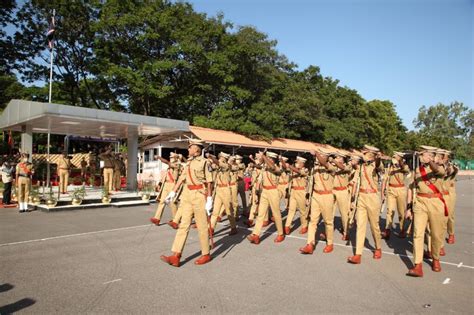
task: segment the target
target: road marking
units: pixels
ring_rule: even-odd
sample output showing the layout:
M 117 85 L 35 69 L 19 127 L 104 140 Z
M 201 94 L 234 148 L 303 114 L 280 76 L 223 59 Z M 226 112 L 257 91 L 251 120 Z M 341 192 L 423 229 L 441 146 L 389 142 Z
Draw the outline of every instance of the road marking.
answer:
M 108 281 L 103 283 L 104 285 L 107 284 L 120 281 L 123 279 L 116 279 L 114 280 Z
M 450 282 L 450 278 L 446 278 L 443 282 L 443 284 L 449 284 Z
M 17 242 L 8 243 L 0 244 L 0 247 L 24 244 L 32 243 L 37 242 L 46 241 L 65 238 L 69 238 L 79 236 L 83 236 L 96 234 L 112 232 L 126 230 L 141 228 L 150 226 L 152 224 L 145 224 L 147 225 L 142 225 L 126 227 L 113 229 L 96 231 L 90 232 L 81 233 L 73 234 L 58 236 L 39 239 L 30 240 Z
M 474 269 L 474 266 L 465 265 L 462 263 L 458 264 L 444 261 L 440 261 L 441 264 L 456 266 L 459 268 L 463 268 Z M 386 251 L 382 251 L 382 253 L 394 256 L 412 258 L 414 257 L 411 255 L 396 254 L 396 253 Z M 307 241 L 307 237 L 302 237 L 291 235 L 286 235 L 286 237 L 291 238 L 303 240 Z M 344 244 L 337 243 L 333 243 L 334 245 L 347 248 L 354 248 L 353 246 Z M 264 231 L 263 234 L 277 235 L 275 231 L 274 233 Z M 249 231 L 253 231 L 249 228 L 239 227 L 237 228 L 244 229 Z M 367 251 L 372 252 L 372 250 L 364 247 L 364 251 Z

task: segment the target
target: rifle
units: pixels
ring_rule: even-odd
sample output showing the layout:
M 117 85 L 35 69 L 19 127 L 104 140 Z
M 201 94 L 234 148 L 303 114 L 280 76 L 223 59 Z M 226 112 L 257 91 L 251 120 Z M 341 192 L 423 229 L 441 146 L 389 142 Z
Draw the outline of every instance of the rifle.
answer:
M 160 189 L 155 200 L 156 200 L 158 203 L 160 199 L 164 189 L 165 183 L 166 175 L 160 180 L 159 187 L 160 185 Z
M 382 187 L 384 187 L 384 190 L 381 192 L 384 197 L 382 203 L 381 202 L 380 213 L 382 214 L 384 209 L 385 203 L 386 205 L 387 195 L 386 197 L 387 189 L 388 189 L 387 186 L 388 185 L 392 167 L 392 162 L 390 162 L 388 167 L 388 171 L 384 178 L 382 180 Z M 384 184 L 385 181 L 385 186 L 383 186 Z
M 361 163 L 359 166 L 359 172 L 356 185 L 354 192 L 354 200 L 351 205 L 349 216 L 348 225 L 346 231 L 348 231 L 352 228 L 357 208 L 359 195 L 360 186 L 362 173 L 362 169 L 363 165 L 362 166 L 362 161 L 361 159 Z M 352 195 L 351 198 L 352 200 Z

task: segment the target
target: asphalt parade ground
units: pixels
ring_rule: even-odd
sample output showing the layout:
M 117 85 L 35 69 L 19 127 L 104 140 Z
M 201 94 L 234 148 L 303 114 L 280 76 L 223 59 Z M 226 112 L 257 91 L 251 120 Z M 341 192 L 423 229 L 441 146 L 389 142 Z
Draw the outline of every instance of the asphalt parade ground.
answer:
M 346 258 L 352 254 L 355 231 L 351 233 L 351 244 L 342 241 L 340 233 L 335 231 L 335 251 L 329 254 L 321 253 L 325 242 L 319 242 L 313 255 L 300 255 L 298 249 L 306 244 L 306 237 L 298 233 L 298 223 L 283 243 L 274 244 L 275 228 L 272 224 L 264 232 L 260 246 L 250 244 L 245 238 L 251 231 L 239 221 L 239 235 L 227 236 L 229 228 L 225 219 L 217 228 L 212 263 L 197 267 L 193 262 L 200 254 L 197 230 L 191 230 L 183 253 L 182 266 L 176 269 L 160 261 L 160 255 L 169 253 L 176 232 L 164 223 L 157 227 L 148 223 L 157 206 L 66 211 L 47 213 L 36 211 L 20 215 L 16 209 L 0 209 L 0 313 L 68 314 L 91 313 L 123 314 L 166 313 L 180 314 L 203 313 L 217 314 L 228 313 L 261 313 L 284 314 L 313 313 L 391 313 L 424 314 L 472 313 L 474 309 L 474 241 L 473 236 L 474 180 L 461 177 L 457 184 L 456 229 L 456 244 L 445 246 L 447 255 L 441 259 L 442 273 L 432 272 L 428 261 L 423 262 L 424 278 L 412 278 L 405 275 L 411 264 L 412 248 L 410 239 L 402 240 L 393 235 L 389 241 L 383 240 L 383 256 L 381 260 L 372 259 L 373 240 L 367 227 L 368 242 L 360 265 L 347 264 Z M 170 211 L 166 209 L 162 222 L 170 220 Z

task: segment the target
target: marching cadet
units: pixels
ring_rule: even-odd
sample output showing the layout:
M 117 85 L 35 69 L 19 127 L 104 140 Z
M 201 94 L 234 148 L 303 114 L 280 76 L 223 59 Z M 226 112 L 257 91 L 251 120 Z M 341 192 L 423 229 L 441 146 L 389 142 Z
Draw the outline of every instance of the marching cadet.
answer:
M 384 232 L 382 234 L 382 238 L 389 240 L 393 224 L 395 208 L 397 208 L 400 228 L 399 238 L 406 238 L 406 231 L 403 230 L 407 193 L 407 189 L 405 185 L 405 177 L 410 171 L 408 166 L 403 159 L 404 153 L 395 151 L 392 157 L 391 163 L 389 167 L 387 176 L 382 185 L 382 194 L 387 188 L 387 196 L 382 195 L 382 203 L 384 198 L 387 198 L 387 207 L 386 224 Z M 386 187 L 388 183 L 388 188 Z
M 315 235 L 321 215 L 324 221 L 327 243 L 323 251 L 325 253 L 333 252 L 334 210 L 333 212 L 334 202 L 333 189 L 334 173 L 336 169 L 328 160 L 331 153 L 320 147 L 320 153 L 312 150 L 311 154 L 316 157 L 313 172 L 313 187 L 309 187 L 309 189 L 313 189 L 310 208 L 310 218 L 307 241 L 307 245 L 299 249 L 302 254 L 313 254 L 315 247 Z
M 161 255 L 161 260 L 175 267 L 179 267 L 182 253 L 190 228 L 193 216 L 197 226 L 201 248 L 201 257 L 194 262 L 197 265 L 207 264 L 211 260 L 209 244 L 208 216 L 213 205 L 212 194 L 212 175 L 209 169 L 209 162 L 204 158 L 201 155 L 204 144 L 203 140 L 190 139 L 188 148 L 189 156 L 186 166 L 176 185 L 166 198 L 169 201 L 176 197 L 176 193 L 181 184 L 184 184 L 181 198 L 182 216 L 172 248 L 173 255 L 169 256 Z
M 229 184 L 231 192 L 231 205 L 232 207 L 235 220 L 238 221 L 238 190 L 237 185 L 239 169 L 239 166 L 236 161 L 236 157 L 235 156 L 231 156 L 228 161 L 230 165 L 230 182 Z M 221 213 L 223 213 L 225 209 L 221 209 Z
M 216 173 L 214 188 L 214 194 L 215 194 L 213 207 L 213 211 L 211 217 L 210 224 L 211 234 L 213 234 L 221 208 L 224 208 L 228 218 L 231 228 L 229 235 L 233 235 L 237 234 L 236 222 L 233 214 L 231 210 L 231 193 L 229 185 L 230 181 L 230 167 L 228 163 L 228 159 L 230 155 L 223 152 L 219 153 L 219 159 L 217 159 L 208 153 L 208 157 L 212 160 L 214 164 L 218 166 Z
M 268 212 L 268 208 L 270 207 L 275 221 L 278 235 L 274 240 L 275 244 L 281 242 L 285 239 L 283 228 L 279 202 L 280 198 L 278 190 L 278 176 L 280 175 L 281 171 L 276 162 L 278 156 L 276 153 L 267 151 L 266 154 L 262 154 L 261 156 L 265 164 L 265 169 L 262 174 L 262 192 L 259 199 L 258 214 L 253 233 L 246 238 L 251 242 L 256 245 L 260 243 L 260 237 L 261 229 L 264 223 L 265 218 Z
M 447 223 L 447 231 L 448 235 L 447 244 L 455 244 L 455 239 L 454 232 L 455 216 L 456 192 L 455 181 L 459 170 L 457 166 L 452 163 L 449 159 L 450 151 L 445 150 L 444 159 L 447 166 L 445 181 L 445 189 L 447 188 L 449 196 L 448 204 L 448 208 L 449 212 Z
M 250 202 L 251 206 L 250 208 L 248 220 L 243 223 L 250 227 L 253 226 L 255 218 L 258 213 L 259 200 L 259 196 L 261 192 L 261 185 L 262 177 L 264 166 L 263 160 L 261 156 L 261 153 L 257 153 L 255 161 L 252 155 L 249 156 L 250 160 L 252 160 L 255 166 L 254 167 L 251 176 L 251 187 Z M 265 220 L 263 226 L 267 226 L 269 224 L 268 215 L 269 217 L 268 211 Z
M 113 183 L 113 187 L 115 191 L 120 191 L 121 187 L 121 176 L 124 170 L 124 164 L 119 153 L 116 153 L 113 161 L 114 163 Z
M 285 166 L 288 159 L 287 157 L 281 156 L 280 159 L 279 165 L 282 171 L 278 181 L 278 188 L 280 196 L 280 201 L 283 200 L 285 205 L 284 209 L 288 209 L 288 206 L 289 194 L 287 199 L 287 194 L 289 186 L 290 178 L 289 174 L 289 170 L 287 170 Z
M 178 200 L 174 201 L 171 201 L 170 204 L 172 203 L 174 205 L 171 205 L 177 208 L 176 214 L 173 217 L 167 224 L 173 228 L 174 229 L 178 229 L 182 216 L 182 206 L 181 208 Z M 185 164 L 184 161 L 184 157 L 180 154 L 177 155 L 178 174 L 176 178 L 180 178 L 180 177 L 183 172 Z M 178 192 L 181 188 L 181 185 L 177 190 Z M 176 198 L 174 199 L 178 199 L 180 198 Z
M 161 183 L 159 192 L 156 198 L 158 204 L 156 212 L 154 217 L 150 218 L 150 221 L 154 224 L 158 226 L 161 220 L 162 214 L 164 209 L 166 205 L 165 200 L 168 195 L 172 190 L 178 179 L 179 165 L 178 158 L 178 154 L 171 152 L 169 161 L 161 156 L 155 156 L 155 159 L 159 159 L 160 161 L 168 166 L 166 173 L 163 177 L 160 182 Z M 173 201 L 168 204 L 171 209 L 172 213 L 172 217 L 174 218 L 177 212 L 177 206 Z M 170 222 L 167 223 L 171 226 Z M 169 220 L 172 222 L 174 220 Z
M 112 192 L 113 188 L 113 184 L 114 162 L 114 158 L 113 156 L 110 148 L 109 148 L 104 152 L 99 155 L 100 159 L 104 162 L 103 170 L 104 182 L 104 186 L 107 190 L 109 194 Z
M 446 170 L 435 162 L 435 156 L 437 148 L 428 146 L 421 146 L 419 152 L 420 165 L 416 169 L 413 181 L 410 185 L 410 189 L 408 193 L 408 205 L 413 204 L 414 230 L 413 248 L 414 262 L 414 267 L 408 271 L 407 276 L 422 277 L 423 273 L 422 267 L 424 239 L 425 231 L 428 225 L 431 239 L 432 270 L 436 272 L 440 272 L 441 268 L 439 260 L 440 255 L 440 251 L 443 245 L 443 241 L 448 213 L 448 208 L 443 193 L 443 178 Z M 408 208 L 406 214 L 406 218 L 410 218 L 413 216 Z M 416 197 L 413 201 L 413 190 L 415 190 Z
M 34 173 L 33 164 L 29 162 L 29 153 L 22 153 L 20 161 L 16 166 L 16 179 L 18 195 L 17 200 L 18 200 L 19 210 L 20 214 L 28 211 L 28 202 L 29 194 L 31 183 L 31 177 Z
M 243 162 L 243 157 L 239 155 L 236 155 L 236 162 L 239 168 L 237 175 L 237 185 L 238 197 L 239 195 L 242 203 L 242 215 L 246 216 L 245 215 L 248 211 L 247 207 L 247 203 L 245 189 L 244 174 L 246 167 L 244 163 Z
M 381 236 L 379 224 L 381 200 L 377 186 L 377 175 L 383 171 L 383 165 L 380 159 L 380 150 L 375 147 L 365 145 L 362 151 L 364 163 L 360 166 L 359 177 L 359 189 L 357 198 L 356 213 L 357 224 L 356 245 L 355 255 L 348 258 L 347 262 L 354 264 L 360 264 L 365 241 L 367 221 L 368 219 L 375 244 L 374 259 L 380 259 L 382 255 L 381 246 Z
M 333 192 L 335 200 L 335 208 L 337 204 L 341 218 L 342 226 L 342 240 L 349 241 L 348 231 L 347 233 L 348 222 L 350 207 L 351 197 L 349 187 L 350 176 L 353 169 L 352 165 L 349 163 L 344 163 L 345 156 L 343 153 L 336 151 L 335 154 L 334 164 L 339 168 L 334 175 L 334 183 Z
M 63 152 L 63 154 L 59 159 L 57 166 L 58 166 L 59 184 L 59 189 L 62 194 L 66 194 L 67 192 L 68 183 L 71 167 L 71 162 L 69 157 L 67 154 L 67 152 Z
M 294 166 L 285 163 L 285 167 L 291 169 L 290 179 L 291 177 L 291 185 L 289 201 L 289 207 L 288 214 L 284 228 L 285 234 L 289 235 L 291 231 L 292 222 L 298 208 L 300 215 L 301 228 L 298 234 L 306 234 L 308 230 L 306 199 L 307 180 L 309 172 L 307 168 L 304 167 L 307 160 L 303 157 L 297 156 Z

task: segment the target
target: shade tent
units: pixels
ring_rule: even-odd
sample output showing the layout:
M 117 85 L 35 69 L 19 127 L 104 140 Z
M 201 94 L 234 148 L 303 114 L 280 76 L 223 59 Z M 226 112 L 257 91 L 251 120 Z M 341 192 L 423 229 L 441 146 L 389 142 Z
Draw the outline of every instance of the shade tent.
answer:
M 128 160 L 127 189 L 136 189 L 136 170 L 138 150 L 138 137 L 173 132 L 189 132 L 189 123 L 185 121 L 102 110 L 57 104 L 18 100 L 11 100 L 0 117 L 0 129 L 22 132 L 21 147 L 22 152 L 32 153 L 32 133 L 40 133 L 70 135 L 89 137 L 97 137 L 113 139 L 127 139 L 128 153 Z

